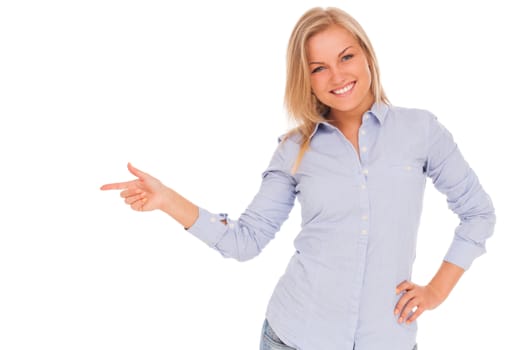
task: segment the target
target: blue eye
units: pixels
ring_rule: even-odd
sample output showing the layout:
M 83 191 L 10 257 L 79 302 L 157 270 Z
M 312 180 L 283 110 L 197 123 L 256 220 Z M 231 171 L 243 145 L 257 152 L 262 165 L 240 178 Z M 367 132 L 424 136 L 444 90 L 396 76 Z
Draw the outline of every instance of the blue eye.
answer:
M 321 71 L 325 68 L 324 67 L 320 66 L 316 68 L 312 71 L 312 73 L 316 73 Z
M 355 56 L 353 54 L 349 54 L 347 55 L 346 55 L 342 57 L 342 61 L 346 61 L 349 60 Z

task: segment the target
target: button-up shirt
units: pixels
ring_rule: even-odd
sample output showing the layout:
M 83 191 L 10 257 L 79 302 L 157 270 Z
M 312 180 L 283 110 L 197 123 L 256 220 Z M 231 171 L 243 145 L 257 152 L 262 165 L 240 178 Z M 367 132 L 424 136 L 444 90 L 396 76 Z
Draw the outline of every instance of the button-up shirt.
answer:
M 490 198 L 482 187 L 476 175 L 461 154 L 450 132 L 429 111 L 397 107 L 377 102 L 363 115 L 358 137 L 359 154 L 340 130 L 328 122 L 319 122 L 310 137 L 310 146 L 295 173 L 291 172 L 301 145 L 300 135 L 295 134 L 285 139 L 281 136 L 270 163 L 263 173 L 260 189 L 244 212 L 235 220 L 224 213 L 212 213 L 199 206 L 199 219 L 187 230 L 225 256 L 243 261 L 258 255 L 287 219 L 297 197 L 301 207 L 302 224 L 294 243 L 296 249 L 269 302 L 266 316 L 274 331 L 286 344 L 299 350 L 411 350 L 416 343 L 417 322 L 399 324 L 393 310 L 400 296 L 395 293 L 396 285 L 405 280 L 410 280 L 416 249 L 416 241 L 427 177 L 431 178 L 435 188 L 446 195 L 448 206 L 458 217 L 460 221 L 444 260 L 466 269 L 470 267 L 473 260 L 485 252 L 485 241 L 493 233 L 495 221 L 494 209 Z

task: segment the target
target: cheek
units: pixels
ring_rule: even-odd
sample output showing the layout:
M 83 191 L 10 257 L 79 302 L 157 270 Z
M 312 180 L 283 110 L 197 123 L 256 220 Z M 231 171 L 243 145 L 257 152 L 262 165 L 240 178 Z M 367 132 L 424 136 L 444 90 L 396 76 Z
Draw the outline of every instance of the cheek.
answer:
M 318 96 L 323 93 L 323 87 L 325 86 L 325 82 L 324 81 L 320 75 L 314 75 L 316 76 L 311 76 L 310 81 L 311 86 L 313 93 L 317 96 Z
M 369 80 L 371 80 L 372 75 L 371 72 L 370 66 L 369 66 L 367 61 L 365 60 L 362 64 L 362 73 L 364 77 L 365 77 Z
M 367 78 L 371 81 L 372 76 L 370 67 L 367 64 L 366 68 L 366 72 Z
M 362 70 L 360 75 L 361 75 L 360 79 L 361 83 L 361 89 L 368 91 L 371 87 L 372 80 L 371 79 L 371 74 L 370 69 L 367 68 Z

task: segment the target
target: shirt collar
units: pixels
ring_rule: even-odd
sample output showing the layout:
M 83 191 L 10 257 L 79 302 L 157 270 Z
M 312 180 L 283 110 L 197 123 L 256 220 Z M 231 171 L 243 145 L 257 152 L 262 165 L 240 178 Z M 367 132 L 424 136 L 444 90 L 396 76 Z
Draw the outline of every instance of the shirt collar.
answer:
M 386 119 L 387 113 L 389 108 L 387 104 L 382 102 L 375 102 L 369 110 L 364 114 L 366 115 L 368 113 L 377 119 L 380 125 L 382 125 Z M 324 127 L 330 130 L 335 130 L 338 128 L 327 122 L 323 121 L 316 124 L 314 129 L 309 138 L 310 140 L 317 132 L 320 127 Z
M 382 126 L 386 118 L 389 107 L 386 103 L 382 102 L 378 102 L 374 103 L 369 111 L 373 116 L 375 116 L 378 121 Z

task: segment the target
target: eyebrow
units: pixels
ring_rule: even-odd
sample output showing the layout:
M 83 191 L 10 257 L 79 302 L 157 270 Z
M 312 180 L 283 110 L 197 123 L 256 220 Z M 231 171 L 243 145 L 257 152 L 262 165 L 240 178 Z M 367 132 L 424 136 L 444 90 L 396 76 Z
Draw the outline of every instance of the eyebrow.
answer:
M 346 51 L 347 50 L 353 46 L 351 45 L 347 47 L 341 51 L 338 55 L 338 57 L 339 57 L 345 53 Z M 324 64 L 321 62 L 309 62 L 309 65 L 314 64 Z

